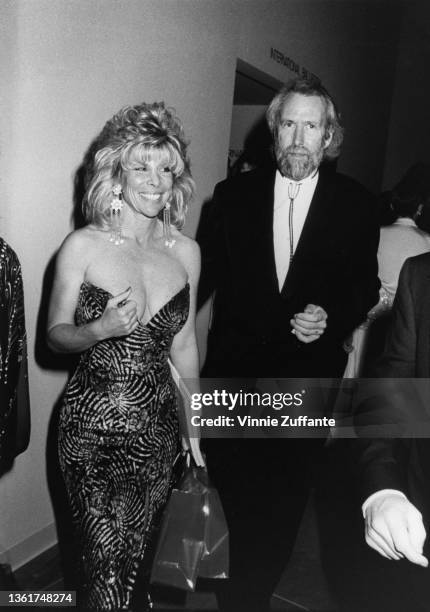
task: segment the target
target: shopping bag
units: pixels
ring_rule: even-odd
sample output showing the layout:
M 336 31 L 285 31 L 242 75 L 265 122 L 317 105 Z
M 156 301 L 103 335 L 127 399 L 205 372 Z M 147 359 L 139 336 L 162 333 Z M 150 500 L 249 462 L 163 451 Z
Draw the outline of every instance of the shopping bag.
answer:
M 194 591 L 198 576 L 206 578 L 228 578 L 229 551 L 228 544 L 229 538 L 227 525 L 218 493 L 210 484 L 206 468 L 194 466 L 188 454 L 186 464 L 178 485 L 173 489 L 164 513 L 151 574 L 151 581 L 187 590 Z

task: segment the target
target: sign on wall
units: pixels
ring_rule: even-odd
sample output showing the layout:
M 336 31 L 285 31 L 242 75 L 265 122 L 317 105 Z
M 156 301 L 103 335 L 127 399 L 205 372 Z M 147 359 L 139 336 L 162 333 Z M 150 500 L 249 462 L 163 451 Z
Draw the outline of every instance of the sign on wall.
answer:
M 290 70 L 295 73 L 302 78 L 307 79 L 312 78 L 318 78 L 316 75 L 303 66 L 301 66 L 296 62 L 292 59 L 280 51 L 273 47 L 271 47 L 270 52 L 270 58 L 274 61 L 286 67 Z

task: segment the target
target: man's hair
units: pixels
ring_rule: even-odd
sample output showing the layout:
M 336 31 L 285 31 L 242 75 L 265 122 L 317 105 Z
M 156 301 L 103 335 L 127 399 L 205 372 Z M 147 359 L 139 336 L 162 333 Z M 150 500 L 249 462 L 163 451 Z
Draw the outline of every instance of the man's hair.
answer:
M 83 211 L 87 222 L 102 226 L 109 220 L 110 204 L 113 198 L 113 187 L 119 183 L 123 172 L 131 169 L 130 162 L 132 155 L 145 163 L 154 152 L 171 169 L 173 176 L 172 196 L 170 201 L 172 222 L 176 227 L 181 228 L 183 224 L 187 207 L 194 194 L 194 182 L 191 176 L 189 161 L 187 155 L 187 143 L 185 139 L 182 126 L 173 109 L 165 107 L 163 102 L 149 104 L 143 103 L 139 105 L 124 107 L 107 122 L 97 140 L 93 150 L 94 156 L 92 163 L 91 174 L 83 202 Z
M 328 92 L 317 78 L 301 79 L 296 78 L 289 81 L 285 84 L 271 102 L 266 112 L 266 117 L 273 139 L 277 139 L 283 107 L 290 94 L 296 93 L 307 96 L 317 96 L 323 101 L 326 111 L 325 137 L 327 138 L 332 134 L 332 140 L 324 152 L 324 159 L 334 159 L 339 156 L 342 142 L 344 130 L 340 121 L 340 115 L 334 101 Z

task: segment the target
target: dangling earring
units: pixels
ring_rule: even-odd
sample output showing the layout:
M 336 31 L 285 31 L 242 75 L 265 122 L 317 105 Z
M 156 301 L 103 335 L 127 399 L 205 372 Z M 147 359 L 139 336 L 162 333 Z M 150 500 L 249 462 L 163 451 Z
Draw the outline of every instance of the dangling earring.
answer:
M 122 187 L 118 184 L 113 187 L 112 192 L 115 197 L 112 199 L 110 207 L 110 227 L 111 231 L 110 240 L 112 242 L 116 245 L 122 244 L 124 240 L 122 236 L 121 223 L 121 212 L 123 208 L 122 195 Z
M 171 225 L 170 210 L 171 206 L 170 202 L 167 202 L 164 208 L 163 213 L 163 230 L 165 242 L 165 246 L 171 248 L 175 245 L 176 240 L 172 238 L 171 229 Z

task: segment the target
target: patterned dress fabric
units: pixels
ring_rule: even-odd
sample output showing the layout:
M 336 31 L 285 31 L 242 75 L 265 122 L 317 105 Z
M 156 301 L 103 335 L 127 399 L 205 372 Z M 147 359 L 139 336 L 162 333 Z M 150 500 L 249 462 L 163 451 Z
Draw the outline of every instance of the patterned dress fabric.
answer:
M 166 502 L 171 484 L 172 468 L 178 445 L 177 397 L 168 362 L 168 357 L 173 339 L 186 322 L 189 308 L 189 288 L 188 283 L 166 303 L 145 325 L 141 324 L 128 336 L 103 340 L 84 352 L 66 390 L 60 418 L 59 439 L 60 464 L 65 480 L 82 553 L 81 558 L 84 581 L 85 608 L 103 610 L 128 610 L 138 568 L 144 557 L 154 517 Z M 78 326 L 100 317 L 111 294 L 85 281 L 81 286 L 75 318 Z
M 0 474 L 4 465 L 27 446 L 29 431 L 29 415 L 26 358 L 26 340 L 23 287 L 20 263 L 13 249 L 0 237 Z M 18 440 L 22 424 L 24 428 L 23 441 Z M 24 422 L 21 421 L 18 409 L 22 410 Z M 18 393 L 21 384 L 24 392 Z M 22 405 L 18 406 L 19 399 Z

